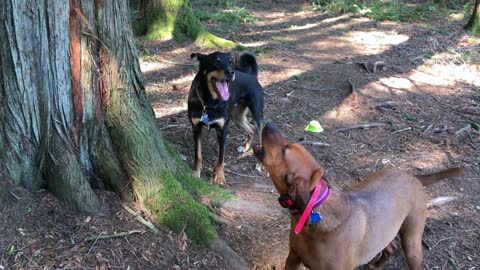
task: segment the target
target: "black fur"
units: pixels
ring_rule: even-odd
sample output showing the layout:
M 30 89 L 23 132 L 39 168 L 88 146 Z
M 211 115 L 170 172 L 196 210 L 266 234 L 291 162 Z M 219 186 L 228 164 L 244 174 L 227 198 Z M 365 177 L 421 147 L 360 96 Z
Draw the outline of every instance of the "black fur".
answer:
M 226 141 L 228 124 L 231 118 L 237 123 L 245 128 L 249 134 L 246 147 L 251 147 L 251 139 L 253 139 L 252 128 L 251 124 L 245 124 L 246 109 L 250 110 L 252 116 L 255 121 L 255 127 L 259 133 L 262 126 L 264 101 L 263 90 L 257 79 L 258 67 L 255 57 L 249 53 L 243 53 L 239 55 L 234 59 L 230 53 L 215 52 L 207 55 L 199 53 L 192 53 L 190 58 L 197 58 L 199 62 L 199 70 L 192 82 L 188 98 L 188 117 L 192 125 L 195 148 L 195 162 L 194 173 L 199 176 L 201 169 L 202 160 L 200 148 L 202 128 L 205 124 L 197 120 L 202 117 L 202 112 L 205 110 L 211 122 L 224 118 L 223 126 L 219 122 L 206 125 L 210 128 L 215 128 L 217 133 L 217 140 L 219 149 L 218 153 L 217 170 L 221 166 L 221 172 L 216 171 L 216 174 L 222 174 L 222 175 L 215 175 L 214 180 L 218 177 L 219 181 L 223 182 L 223 169 L 225 145 Z M 228 82 L 229 88 L 229 97 L 227 101 L 223 101 L 219 97 L 215 98 L 212 94 L 208 87 L 208 78 L 209 74 L 224 74 L 223 78 L 215 78 L 220 81 L 224 81 Z

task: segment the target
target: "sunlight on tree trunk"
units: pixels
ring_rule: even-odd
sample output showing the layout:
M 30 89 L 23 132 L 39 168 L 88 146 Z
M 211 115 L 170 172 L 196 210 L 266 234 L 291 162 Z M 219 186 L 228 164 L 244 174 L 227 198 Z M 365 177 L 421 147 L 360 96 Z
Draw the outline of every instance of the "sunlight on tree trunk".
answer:
M 479 35 L 480 33 L 480 0 L 475 0 L 475 4 L 472 15 L 470 18 L 470 19 L 465 27 L 466 31 L 467 29 L 471 34 L 475 35 Z
M 0 166 L 14 183 L 33 191 L 45 188 L 77 210 L 95 213 L 100 211 L 102 204 L 93 189 L 112 189 L 124 200 L 137 200 L 160 222 L 164 223 L 177 232 L 184 230 L 195 242 L 209 244 L 218 236 L 211 222 L 209 210 L 195 200 L 193 196 L 206 196 L 216 200 L 229 196 L 226 192 L 191 176 L 188 169 L 165 142 L 155 120 L 154 114 L 146 95 L 130 25 L 127 1 L 82 0 L 33 2 L 20 0 L 10 0 L 0 2 L 0 15 L 4 23 L 0 24 L 0 100 L 4 101 L 0 109 Z
M 211 48 L 222 48 L 231 49 L 240 46 L 232 41 L 224 39 L 212 34 L 208 31 L 194 14 L 189 0 L 141 0 L 139 6 L 139 19 L 135 20 L 134 27 L 139 34 L 144 34 L 147 40 L 164 39 L 170 39 L 183 40 L 187 38 L 191 38 L 200 46 Z

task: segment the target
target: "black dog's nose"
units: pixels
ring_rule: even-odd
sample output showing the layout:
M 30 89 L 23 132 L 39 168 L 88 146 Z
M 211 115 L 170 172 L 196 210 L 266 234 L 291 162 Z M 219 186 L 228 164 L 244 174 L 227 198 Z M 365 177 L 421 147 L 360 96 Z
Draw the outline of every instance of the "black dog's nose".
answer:
M 227 70 L 225 71 L 226 75 L 234 76 L 232 75 L 234 75 L 234 71 L 232 70 Z

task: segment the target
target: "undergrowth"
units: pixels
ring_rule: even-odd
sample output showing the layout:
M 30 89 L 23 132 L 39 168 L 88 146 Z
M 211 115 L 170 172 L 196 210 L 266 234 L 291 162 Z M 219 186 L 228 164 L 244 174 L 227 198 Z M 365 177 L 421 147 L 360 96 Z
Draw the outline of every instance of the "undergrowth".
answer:
M 314 10 L 321 10 L 325 12 L 352 13 L 362 15 L 376 21 L 383 21 L 387 20 L 392 21 L 406 22 L 419 21 L 424 21 L 432 19 L 435 16 L 449 11 L 445 8 L 441 8 L 438 4 L 434 3 L 422 4 L 414 3 L 410 3 L 407 1 L 383 0 L 374 0 L 370 1 L 360 0 L 315 0 L 312 4 Z M 453 7 L 457 7 L 459 4 L 458 3 Z
M 194 12 L 195 16 L 201 21 L 210 21 L 225 23 L 230 27 L 237 28 L 240 24 L 245 23 L 253 23 L 259 20 L 249 11 L 244 7 L 238 6 L 235 2 L 231 1 L 227 1 L 224 3 L 218 3 L 213 9 L 217 11 L 212 11 L 201 9 L 196 9 Z

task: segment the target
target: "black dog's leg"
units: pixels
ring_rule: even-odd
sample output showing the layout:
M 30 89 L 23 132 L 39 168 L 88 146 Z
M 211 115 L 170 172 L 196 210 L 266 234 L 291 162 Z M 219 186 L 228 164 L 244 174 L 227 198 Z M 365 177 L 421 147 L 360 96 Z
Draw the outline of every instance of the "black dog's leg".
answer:
M 202 125 L 198 124 L 197 125 L 193 124 L 192 125 L 194 143 L 195 153 L 194 152 L 195 160 L 193 174 L 194 176 L 199 177 L 200 177 L 201 172 L 202 168 L 202 160 L 201 145 Z
M 263 116 L 264 100 L 263 96 L 261 96 L 255 99 L 252 99 L 252 101 L 248 106 L 248 107 L 252 114 L 252 116 L 255 122 L 256 128 L 257 133 L 259 137 L 259 142 L 261 143 L 263 124 Z
M 227 133 L 227 123 L 225 123 L 222 127 L 218 127 L 216 128 L 217 140 L 218 158 L 217 163 L 215 167 L 215 174 L 212 179 L 213 183 L 222 185 L 225 184 L 224 167 L 224 158 L 226 141 Z
M 231 116 L 233 121 L 240 127 L 244 129 L 247 133 L 247 137 L 246 142 L 244 147 L 240 146 L 237 148 L 238 152 L 243 153 L 247 151 L 248 151 L 251 146 L 252 142 L 255 131 L 254 125 L 250 124 L 247 117 L 248 111 L 247 107 L 243 105 L 236 105 L 232 108 L 231 112 Z

